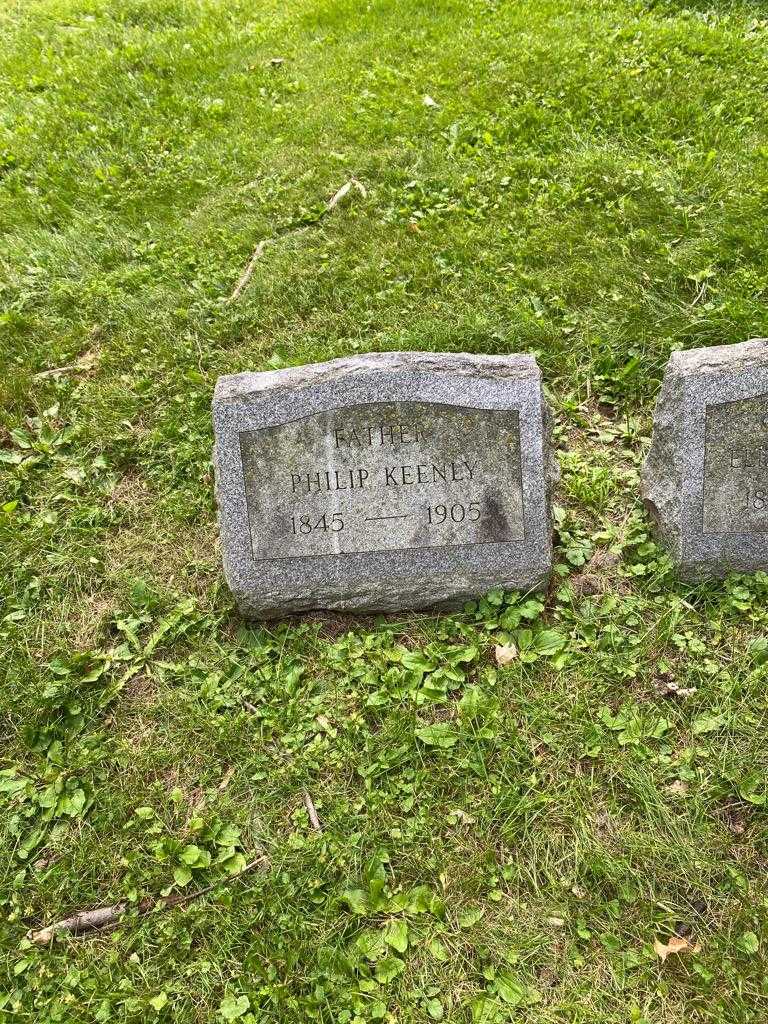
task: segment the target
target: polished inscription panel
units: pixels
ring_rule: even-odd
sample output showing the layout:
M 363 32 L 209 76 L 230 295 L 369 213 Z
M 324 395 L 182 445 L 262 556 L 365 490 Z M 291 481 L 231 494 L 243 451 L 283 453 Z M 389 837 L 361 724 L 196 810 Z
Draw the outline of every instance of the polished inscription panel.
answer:
M 517 411 L 476 409 L 424 402 L 384 402 L 330 410 L 274 426 L 239 433 L 252 551 L 255 560 L 377 551 L 501 543 L 524 540 L 524 522 L 519 419 Z
M 707 406 L 706 413 L 705 455 L 703 506 L 703 533 L 708 534 L 744 534 L 768 532 L 768 394 L 757 397 Z

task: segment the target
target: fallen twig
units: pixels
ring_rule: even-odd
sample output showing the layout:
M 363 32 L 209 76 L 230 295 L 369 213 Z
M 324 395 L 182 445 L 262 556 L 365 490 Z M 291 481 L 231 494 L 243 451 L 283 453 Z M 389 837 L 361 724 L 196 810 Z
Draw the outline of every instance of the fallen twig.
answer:
M 264 853 L 247 864 L 239 871 L 228 877 L 188 894 L 178 894 L 157 900 L 154 904 L 160 909 L 172 909 L 184 905 L 197 899 L 223 884 L 228 884 L 262 865 L 269 866 L 269 857 Z
M 34 375 L 34 379 L 41 380 L 51 377 L 58 377 L 70 372 L 79 371 L 86 371 L 92 369 L 96 364 L 98 357 L 96 353 L 92 351 L 88 351 L 81 356 L 73 363 L 41 371 Z
M 295 227 L 275 236 L 263 239 L 259 242 L 227 301 L 232 302 L 237 300 L 249 284 L 256 265 L 268 244 L 305 231 L 309 225 L 304 225 Z M 356 178 L 352 177 L 336 191 L 316 218 L 313 223 L 317 224 L 341 202 L 354 188 L 363 198 L 367 198 L 367 191 L 364 185 Z
M 251 258 L 241 276 L 238 280 L 232 293 L 228 301 L 234 301 L 240 296 L 247 286 L 250 280 L 257 262 L 261 256 L 267 244 L 275 239 L 269 238 L 260 241 L 253 253 Z
M 33 377 L 38 380 L 49 378 L 47 377 L 59 376 L 77 369 L 77 364 L 74 363 L 38 372 Z
M 321 216 L 333 210 L 338 203 L 354 188 L 363 198 L 367 198 L 367 191 L 364 185 L 352 176 L 345 184 L 340 187 L 334 195 L 328 202 Z
M 696 295 L 691 303 L 689 308 L 691 308 L 697 304 L 702 298 L 705 294 L 708 288 L 708 284 L 706 280 L 701 282 L 701 283 Z
M 37 931 L 32 930 L 27 933 L 27 937 L 31 942 L 42 945 L 49 943 L 58 932 L 67 932 L 73 935 L 78 935 L 88 931 L 99 930 L 111 924 L 123 914 L 127 908 L 127 902 L 121 902 L 110 906 L 78 913 Z
M 101 931 L 115 926 L 130 906 L 125 900 L 110 906 L 80 912 L 39 930 L 30 930 L 26 937 L 31 942 L 40 945 L 46 945 L 59 933 L 66 933 L 75 936 L 95 931 Z M 229 884 L 259 866 L 269 864 L 269 858 L 264 854 L 245 865 L 243 869 L 228 877 L 188 894 L 177 894 L 158 899 L 150 898 L 140 901 L 137 908 L 140 916 L 144 916 L 154 909 L 167 910 L 184 905 L 197 899 L 220 886 Z
M 315 831 L 322 832 L 322 826 L 312 799 L 307 789 L 305 787 L 302 792 L 304 804 L 307 811 L 310 823 Z

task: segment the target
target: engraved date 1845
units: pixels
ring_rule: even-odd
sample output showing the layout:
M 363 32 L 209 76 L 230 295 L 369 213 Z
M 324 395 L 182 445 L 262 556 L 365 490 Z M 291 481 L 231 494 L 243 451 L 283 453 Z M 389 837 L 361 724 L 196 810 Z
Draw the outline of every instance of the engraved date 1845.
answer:
M 337 533 L 344 529 L 344 522 L 340 512 L 329 515 L 324 514 L 317 518 L 307 515 L 291 516 L 292 535 L 308 535 L 316 531 Z
M 761 489 L 747 488 L 745 499 L 745 504 L 738 510 L 743 513 L 754 512 L 761 512 L 768 509 L 768 491 Z

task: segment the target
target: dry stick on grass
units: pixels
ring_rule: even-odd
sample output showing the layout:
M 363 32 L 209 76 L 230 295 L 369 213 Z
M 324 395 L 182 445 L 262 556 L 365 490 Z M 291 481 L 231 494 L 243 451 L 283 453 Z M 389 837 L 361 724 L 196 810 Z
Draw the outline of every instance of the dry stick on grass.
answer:
M 38 372 L 39 373 L 34 374 L 34 379 L 39 380 L 46 379 L 50 377 L 56 377 L 78 369 L 78 365 L 74 363 Z
M 708 282 L 705 280 L 701 282 L 701 283 L 696 295 L 691 303 L 689 308 L 691 308 L 697 304 L 701 300 L 705 294 L 708 288 Z
M 305 787 L 302 792 L 304 804 L 307 811 L 312 828 L 318 832 L 322 832 L 322 826 L 312 799 L 307 789 Z
M 88 351 L 81 356 L 73 363 L 39 372 L 34 375 L 34 380 L 41 380 L 53 377 L 58 377 L 67 373 L 77 371 L 86 371 L 91 369 L 97 364 L 98 357 L 96 353 L 92 351 Z
M 250 260 L 238 281 L 228 301 L 231 302 L 237 300 L 247 286 L 253 273 L 256 263 L 260 258 L 267 244 L 275 239 L 263 239 L 257 246 Z
M 50 943 L 57 933 L 67 933 L 74 936 L 107 929 L 116 926 L 129 905 L 124 901 L 110 906 L 80 912 L 37 931 L 31 929 L 27 934 L 27 939 L 33 943 L 43 945 Z M 270 864 L 267 855 L 261 855 L 235 874 L 188 894 L 180 894 L 158 899 L 150 898 L 140 901 L 138 908 L 139 915 L 143 916 L 155 909 L 169 910 L 196 900 L 219 886 L 229 884 L 259 866 Z
M 353 177 L 337 191 L 327 204 L 321 216 L 329 212 L 354 188 L 363 198 L 367 198 L 367 191 L 364 185 Z
M 276 236 L 261 240 L 256 247 L 245 269 L 238 280 L 227 302 L 236 301 L 247 287 L 253 274 L 256 265 L 263 253 L 267 245 L 294 234 L 302 233 L 308 225 L 298 227 Z M 364 198 L 367 196 L 367 190 L 362 183 L 353 177 L 338 189 L 314 222 L 316 224 L 329 213 L 354 189 Z

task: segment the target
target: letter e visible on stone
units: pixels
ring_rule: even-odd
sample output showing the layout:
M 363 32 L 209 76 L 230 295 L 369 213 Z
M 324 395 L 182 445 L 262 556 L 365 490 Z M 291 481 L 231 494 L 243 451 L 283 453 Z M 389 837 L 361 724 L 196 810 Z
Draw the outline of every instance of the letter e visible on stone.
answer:
M 550 416 L 542 394 L 540 369 L 530 355 L 481 356 L 462 354 L 405 352 L 375 354 L 262 373 L 245 373 L 219 378 L 214 398 L 216 492 L 225 575 L 242 614 L 259 618 L 272 618 L 317 608 L 381 611 L 429 607 L 457 607 L 495 587 L 525 591 L 546 586 L 552 569 L 551 494 L 557 471 L 550 444 Z

